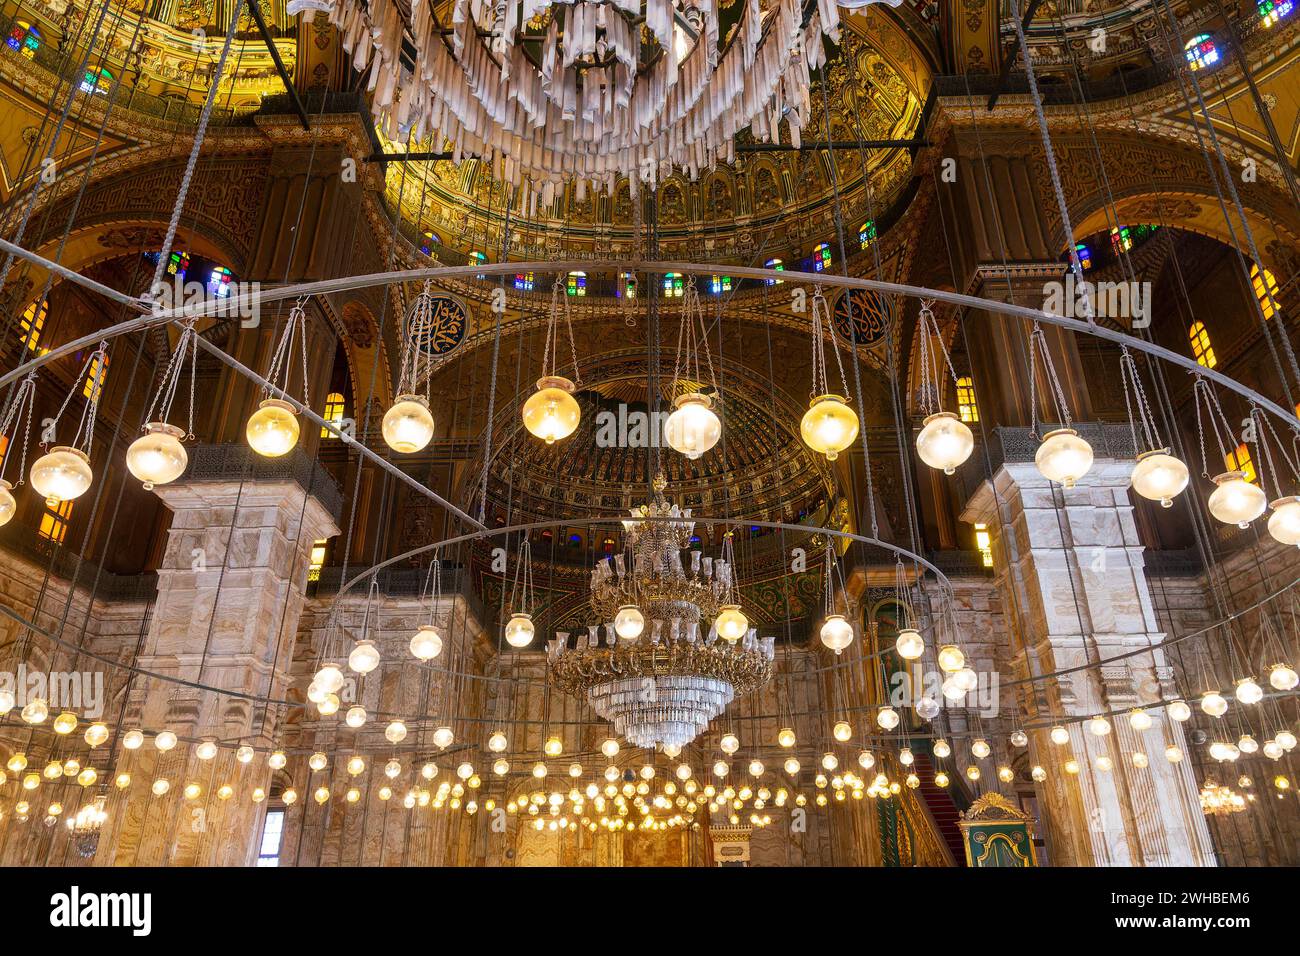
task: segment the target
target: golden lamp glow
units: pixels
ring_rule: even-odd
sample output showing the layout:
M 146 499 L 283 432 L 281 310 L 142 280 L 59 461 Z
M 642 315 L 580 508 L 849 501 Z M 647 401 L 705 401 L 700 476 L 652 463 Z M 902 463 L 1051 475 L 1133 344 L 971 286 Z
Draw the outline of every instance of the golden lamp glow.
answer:
M 580 422 L 581 410 L 573 396 L 574 382 L 559 376 L 546 376 L 537 381 L 537 390 L 524 404 L 522 411 L 523 424 L 529 433 L 550 444 L 567 437 L 575 431 Z
M 674 401 L 675 410 L 670 414 L 664 424 L 664 440 L 672 448 L 692 460 L 697 459 L 717 444 L 721 435 L 721 421 L 712 409 L 712 399 L 703 393 L 692 392 L 678 396 Z
M 716 620 L 716 628 L 718 636 L 729 643 L 734 644 L 743 637 L 748 629 L 749 623 L 747 618 L 741 610 L 740 606 L 735 604 L 722 605 Z
M 299 440 L 300 428 L 293 405 L 281 399 L 269 398 L 262 401 L 247 423 L 246 436 L 249 445 L 256 453 L 265 457 L 280 457 L 293 450 Z
M 1066 489 L 1070 488 L 1089 471 L 1093 462 L 1093 451 L 1088 442 L 1081 438 L 1074 429 L 1063 428 L 1046 433 L 1035 457 L 1035 466 L 1046 479 L 1062 484 Z
M 1185 489 L 1189 481 L 1189 471 L 1185 463 L 1168 453 L 1170 449 L 1157 449 L 1140 454 L 1131 476 L 1132 488 L 1145 499 L 1158 501 L 1163 508 L 1172 507 L 1172 499 Z
M 30 474 L 31 485 L 36 492 L 45 498 L 47 506 L 53 508 L 62 502 L 78 498 L 88 490 L 93 480 L 93 475 L 87 455 L 78 449 L 66 446 L 55 446 L 33 464 Z
M 427 401 L 424 397 L 410 394 L 398 395 L 393 405 L 385 414 L 382 421 L 382 434 L 389 447 L 398 453 L 410 454 L 420 451 L 428 445 L 433 436 L 435 423 Z
M 1266 495 L 1262 489 L 1246 480 L 1243 472 L 1233 471 L 1216 476 L 1213 480 L 1216 487 L 1209 497 L 1207 504 L 1213 517 L 1226 524 L 1235 524 L 1244 530 L 1251 522 L 1264 513 L 1266 506 Z
M 184 431 L 178 427 L 162 422 L 151 422 L 145 425 L 145 434 L 135 440 L 127 450 L 126 463 L 131 474 L 142 482 L 145 490 L 151 490 L 155 485 L 171 483 L 183 474 L 188 463 L 188 457 L 183 445 Z
M 917 453 L 924 463 L 949 475 L 968 459 L 973 449 L 973 436 L 967 425 L 951 412 L 940 412 L 926 417 L 916 440 Z
M 832 393 L 813 398 L 808 409 L 801 418 L 800 429 L 803 441 L 812 450 L 823 455 L 830 461 L 835 461 L 839 453 L 850 447 L 858 435 L 859 423 L 857 415 L 846 403 L 845 399 Z
M 443 646 L 443 641 L 439 631 L 432 623 L 421 626 L 411 639 L 409 648 L 413 656 L 422 661 L 428 661 L 436 658 L 441 653 Z
M 529 614 L 523 613 L 514 613 L 506 625 L 504 634 L 506 642 L 513 648 L 526 648 L 533 640 L 535 633 L 535 627 Z
M 1294 495 L 1274 500 L 1270 506 L 1272 513 L 1269 518 L 1267 526 L 1269 534 L 1280 543 L 1288 545 L 1300 545 L 1300 499 Z
M 820 630 L 820 637 L 822 644 L 838 655 L 853 643 L 854 636 L 852 626 L 842 614 L 828 614 Z
M 900 657 L 906 660 L 915 660 L 921 657 L 924 652 L 924 640 L 918 631 L 913 628 L 903 628 L 899 633 L 895 643 L 895 648 Z

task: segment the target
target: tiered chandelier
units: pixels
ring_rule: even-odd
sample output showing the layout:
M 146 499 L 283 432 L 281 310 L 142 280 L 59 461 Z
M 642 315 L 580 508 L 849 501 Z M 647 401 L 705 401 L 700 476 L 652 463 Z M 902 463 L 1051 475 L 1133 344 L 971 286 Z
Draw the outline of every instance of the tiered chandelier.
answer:
M 675 753 L 695 739 L 734 699 L 751 693 L 771 679 L 775 637 L 759 638 L 734 601 L 734 567 L 728 547 L 717 560 L 688 549 L 694 528 L 690 510 L 668 502 L 664 494 L 666 482 L 661 474 L 654 480 L 654 500 L 632 511 L 632 518 L 623 522 L 627 543 L 626 552 L 599 562 L 592 574 L 591 607 L 603 625 L 593 625 L 569 647 L 569 633 L 560 633 L 547 649 L 555 681 L 566 692 L 585 699 L 602 718 L 612 722 L 616 732 L 633 745 Z M 701 619 L 713 619 L 712 625 L 701 634 Z
M 733 161 L 735 133 L 748 127 L 759 142 L 779 142 L 782 118 L 795 147 L 810 117 L 810 74 L 825 62 L 824 38 L 839 43 L 839 15 L 835 0 L 819 0 L 806 22 L 800 0 L 776 0 L 764 9 L 758 0 L 746 0 L 730 35 L 720 43 L 718 13 L 712 0 L 614 0 L 600 3 L 577 0 L 453 0 L 441 18 L 431 2 L 411 3 L 409 19 L 392 0 L 318 0 L 301 8 L 326 10 L 357 70 L 369 70 L 375 116 L 390 139 L 450 143 L 456 161 L 473 156 L 493 162 L 497 178 L 514 185 L 529 182 L 547 203 L 565 181 L 595 182 L 611 193 L 617 177 L 628 177 L 635 196 L 639 185 L 654 186 L 677 168 L 692 177 L 719 161 Z

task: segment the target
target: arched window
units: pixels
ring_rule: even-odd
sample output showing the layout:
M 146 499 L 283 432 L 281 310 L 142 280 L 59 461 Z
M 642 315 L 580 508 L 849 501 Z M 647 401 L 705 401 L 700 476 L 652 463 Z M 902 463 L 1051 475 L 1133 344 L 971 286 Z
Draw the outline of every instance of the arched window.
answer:
M 101 356 L 97 355 L 92 358 L 87 372 L 87 376 L 83 388 L 83 396 L 88 399 L 97 400 L 101 397 L 103 388 L 107 377 L 109 362 L 109 357 L 106 353 Z
M 830 245 L 827 243 L 821 243 L 814 247 L 810 260 L 813 271 L 821 272 L 830 267 L 832 263 L 832 257 Z
M 228 268 L 217 266 L 211 270 L 207 284 L 207 292 L 211 295 L 222 299 L 230 295 L 230 286 L 233 276 Z
M 1262 313 L 1266 319 L 1272 318 L 1280 306 L 1278 302 L 1279 287 L 1273 274 L 1266 268 L 1261 270 L 1258 264 L 1252 264 L 1250 274 L 1254 294 L 1259 302 Z
M 1116 255 L 1132 249 L 1133 241 L 1130 229 L 1126 226 L 1112 227 L 1110 234 L 1111 243 Z
M 569 296 L 584 297 L 586 294 L 586 283 L 587 277 L 585 272 L 576 271 L 568 273 L 566 280 L 566 292 Z
M 432 247 L 435 245 L 441 245 L 442 241 L 438 234 L 431 231 L 427 231 L 423 233 L 420 250 L 426 256 L 432 256 Z
M 345 398 L 340 392 L 330 392 L 326 398 L 324 411 L 322 416 L 325 420 L 338 427 L 341 423 L 345 416 Z M 327 428 L 321 427 L 321 437 L 335 439 L 339 437 L 336 433 Z
M 682 297 L 684 290 L 684 278 L 682 274 L 678 273 L 666 273 L 663 279 L 663 291 L 664 297 L 669 298 Z
M 1294 0 L 1258 0 L 1257 11 L 1265 28 L 1270 27 L 1293 12 L 1294 6 Z
M 1075 247 L 1075 251 L 1081 267 L 1085 270 L 1092 268 L 1092 255 L 1091 251 L 1087 245 L 1083 243 L 1077 243 Z
M 22 21 L 16 21 L 6 41 L 7 45 L 12 49 L 28 59 L 32 59 L 41 45 L 41 34 L 37 28 Z
M 866 251 L 877 236 L 876 227 L 873 220 L 868 220 L 861 225 L 859 230 L 858 237 L 861 249 Z
M 732 291 L 732 277 L 725 275 L 712 275 L 710 283 L 711 292 L 716 295 L 726 293 Z
M 972 377 L 963 375 L 956 380 L 956 387 L 958 410 L 961 421 L 969 423 L 979 422 L 979 414 L 974 391 Z
M 1240 471 L 1247 482 L 1254 483 L 1256 476 L 1256 471 L 1248 447 L 1245 443 L 1240 443 L 1234 451 L 1228 452 L 1225 456 L 1225 464 L 1228 471 Z
M 616 297 L 623 298 L 633 299 L 637 297 L 637 280 L 635 274 L 630 272 L 624 272 L 620 274 L 620 281 L 616 289 Z
M 535 279 L 533 271 L 525 273 L 517 273 L 514 277 L 514 288 L 517 290 L 530 292 L 534 290 Z
M 59 544 L 63 542 L 66 536 L 69 521 L 74 502 L 70 500 L 65 500 L 52 507 L 47 504 L 42 515 L 38 531 L 39 536 Z
M 166 268 L 167 274 L 181 278 L 183 280 L 190 265 L 190 257 L 188 253 L 183 251 L 173 251 L 169 256 L 168 264 Z
M 25 309 L 20 320 L 20 328 L 23 334 L 23 344 L 28 351 L 38 352 L 38 345 L 48 313 L 48 300 L 44 299 L 38 303 L 34 301 Z
M 766 260 L 765 267 L 774 271 L 784 271 L 783 261 L 779 258 L 775 258 Z M 780 284 L 784 281 L 775 278 L 765 279 L 766 284 L 770 286 Z
M 1218 362 L 1213 350 L 1209 334 L 1203 323 L 1198 321 L 1189 328 L 1189 339 L 1194 357 L 1199 364 L 1208 368 L 1214 368 Z
M 1218 63 L 1220 59 L 1220 55 L 1212 38 L 1209 34 L 1199 34 L 1185 44 L 1185 56 L 1191 70 L 1196 70 L 1206 68 Z
M 615 545 L 615 540 L 611 537 L 603 538 L 602 547 L 604 554 L 611 555 L 614 553 Z
M 103 68 L 86 70 L 79 87 L 80 92 L 88 94 L 108 95 L 113 79 L 111 72 Z

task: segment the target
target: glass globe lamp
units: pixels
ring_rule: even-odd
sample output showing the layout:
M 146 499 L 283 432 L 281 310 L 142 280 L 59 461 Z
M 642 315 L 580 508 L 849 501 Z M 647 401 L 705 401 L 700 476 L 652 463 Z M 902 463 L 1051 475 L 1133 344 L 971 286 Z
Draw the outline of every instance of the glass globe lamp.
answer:
M 1171 719 L 1181 722 L 1189 720 L 1192 714 L 1190 706 L 1184 700 L 1173 700 L 1168 706 L 1167 710 Z
M 84 738 L 87 745 L 93 748 L 101 745 L 107 741 L 109 737 L 109 732 L 107 726 L 101 723 L 93 723 L 86 730 L 84 734 Z
M 833 728 L 833 735 L 836 740 L 840 742 L 846 742 L 852 738 L 852 726 L 846 721 L 841 720 L 836 723 Z
M 636 605 L 624 605 L 619 608 L 614 621 L 614 629 L 620 641 L 632 642 L 638 639 L 644 630 L 645 622 L 644 615 Z
M 1284 691 L 1294 689 L 1300 682 L 1300 678 L 1295 669 L 1285 663 L 1270 665 L 1269 672 L 1269 683 L 1274 689 Z
M 672 448 L 693 461 L 716 445 L 721 436 L 721 421 L 712 409 L 713 400 L 703 393 L 693 392 L 678 396 L 674 401 L 675 410 L 670 414 L 664 424 L 664 440 Z
M 177 746 L 178 739 L 175 733 L 168 730 L 157 734 L 154 740 L 156 749 L 162 752 L 168 752 Z
M 55 446 L 33 464 L 30 475 L 31 484 L 34 490 L 45 498 L 47 506 L 53 508 L 62 502 L 78 498 L 88 490 L 93 479 L 93 475 L 88 456 L 79 449 L 66 446 Z
M 619 753 L 620 747 L 618 741 L 613 738 L 607 738 L 602 743 L 600 749 L 604 756 L 611 759 Z
M 385 729 L 385 738 L 391 743 L 400 743 L 407 735 L 407 729 L 404 723 L 400 720 L 396 720 L 391 722 Z
M 49 712 L 48 705 L 42 698 L 33 698 L 22 708 L 20 715 L 23 721 L 32 725 L 43 723 L 48 717 Z
M 488 750 L 493 753 L 502 753 L 508 748 L 508 740 L 505 733 L 496 730 L 489 738 L 487 744 Z
M 74 714 L 65 711 L 59 714 L 52 723 L 52 727 L 55 732 L 62 735 L 70 734 L 77 727 L 77 720 Z
M 941 771 L 936 774 L 934 779 L 935 785 L 941 788 L 949 787 L 950 781 L 949 775 Z
M 503 758 L 499 758 L 494 761 L 492 769 L 494 774 L 498 776 L 506 776 L 509 772 L 510 766 L 508 761 Z
M 738 738 L 734 733 L 727 733 L 722 736 L 719 743 L 720 749 L 725 753 L 729 755 L 735 754 L 738 750 L 740 745 Z
M 778 734 L 778 742 L 780 746 L 787 749 L 794 746 L 797 739 L 794 730 L 790 728 L 782 728 Z
M 987 741 L 981 738 L 976 740 L 972 743 L 971 750 L 972 754 L 978 759 L 983 759 L 988 757 L 992 751 Z
M 1112 729 L 1110 722 L 1104 716 L 1095 716 L 1088 721 L 1089 730 L 1092 734 L 1099 737 L 1109 735 Z
M 964 667 L 952 673 L 952 678 L 957 685 L 963 690 L 967 692 L 974 691 L 978 685 L 978 676 L 972 668 Z
M 933 745 L 933 752 L 936 757 L 941 758 L 948 758 L 951 754 L 951 745 L 943 738 L 937 738 Z
M 1248 677 L 1237 681 L 1235 687 L 1235 697 L 1241 703 L 1246 705 L 1257 704 L 1265 695 L 1263 690 L 1253 677 Z
M 1089 443 L 1080 437 L 1075 429 L 1063 428 L 1046 433 L 1035 456 L 1035 464 L 1040 473 L 1050 481 L 1059 483 L 1068 489 L 1073 487 L 1091 468 L 1093 461 L 1093 451 Z
M 13 517 L 16 512 L 16 502 L 12 494 L 12 485 L 8 480 L 0 479 L 0 526 L 7 524 Z
M 247 423 L 246 436 L 248 443 L 256 453 L 265 457 L 281 457 L 295 448 L 301 432 L 293 405 L 283 399 L 269 398 L 262 401 Z
M 1068 730 L 1063 726 L 1058 725 L 1052 728 L 1049 734 L 1051 741 L 1057 745 L 1064 745 L 1068 743 L 1070 739 Z
M 535 634 L 535 627 L 528 613 L 514 613 L 506 624 L 505 631 L 505 640 L 510 646 L 518 649 L 526 647 L 532 642 Z
M 955 645 L 948 644 L 941 647 L 938 653 L 938 662 L 942 671 L 949 673 L 955 672 L 965 667 L 965 660 L 963 652 Z
M 1281 730 L 1276 734 L 1274 739 L 1284 750 L 1288 752 L 1294 749 L 1297 743 L 1297 739 L 1291 731 L 1287 730 Z
M 427 401 L 423 396 L 406 394 L 397 396 L 393 406 L 384 414 L 381 429 L 384 440 L 393 451 L 404 454 L 412 454 L 425 448 L 432 439 L 434 431 L 434 420 Z
M 210 739 L 206 739 L 199 743 L 195 750 L 195 756 L 201 760 L 210 760 L 215 758 L 218 751 L 218 747 L 215 741 Z
M 968 459 L 973 449 L 973 436 L 969 427 L 951 412 L 939 412 L 924 419 L 923 425 L 916 439 L 918 455 L 926 465 L 952 475 L 958 467 Z
M 1138 456 L 1131 478 L 1132 486 L 1137 493 L 1148 500 L 1158 501 L 1163 508 L 1172 508 L 1173 499 L 1186 488 L 1189 480 L 1189 471 L 1185 463 L 1170 454 L 1168 448 L 1144 452 Z
M 1259 743 L 1251 734 L 1242 734 L 1237 742 L 1237 746 L 1241 753 L 1252 754 L 1258 752 L 1259 748 Z
M 181 428 L 162 422 L 150 422 L 145 427 L 145 434 L 135 440 L 127 449 L 126 464 L 131 474 L 142 482 L 145 490 L 151 490 L 155 485 L 171 483 L 183 474 L 188 463 L 188 456 L 182 443 L 185 435 Z
M 1271 513 L 1267 525 L 1269 535 L 1282 544 L 1291 545 L 1300 545 L 1300 497 L 1290 496 L 1275 500 L 1270 504 Z
M 348 665 L 350 669 L 359 674 L 367 674 L 375 670 L 380 662 L 380 654 L 373 641 L 368 639 L 364 639 L 357 642 L 348 657 Z
M 367 714 L 364 707 L 358 705 L 354 705 L 347 710 L 345 717 L 345 722 L 347 726 L 353 729 L 358 729 L 366 724 Z
M 858 436 L 859 418 L 843 397 L 831 393 L 812 398 L 808 411 L 801 418 L 800 431 L 804 442 L 810 449 L 825 456 L 828 461 L 835 461 L 840 452 L 848 448 Z
M 242 745 L 236 749 L 235 757 L 242 764 L 246 764 L 251 763 L 255 756 L 255 750 L 250 746 L 246 745 Z
M 1031 778 L 1036 782 L 1044 782 L 1047 778 L 1046 770 L 1041 765 L 1034 765 L 1031 770 Z
M 842 614 L 829 614 L 820 630 L 820 639 L 824 645 L 838 655 L 852 643 L 854 637 L 852 626 Z
M 435 745 L 441 749 L 445 749 L 454 743 L 454 733 L 450 727 L 443 725 L 436 728 L 432 736 L 432 740 Z M 548 749 L 551 743 L 548 740 Z
M 1233 471 L 1216 476 L 1213 480 L 1217 486 L 1208 499 L 1208 507 L 1213 517 L 1226 524 L 1234 524 L 1243 529 L 1262 514 L 1266 507 L 1266 496 L 1262 489 L 1246 480 L 1243 472 Z
M 1022 748 L 1028 745 L 1028 735 L 1022 730 L 1015 730 L 1010 736 L 1010 741 L 1014 747 Z
M 438 629 L 433 624 L 425 624 L 420 627 L 410 641 L 409 648 L 413 656 L 422 661 L 428 661 L 436 658 L 442 651 L 443 641 Z
M 937 700 L 929 696 L 924 696 L 917 701 L 915 709 L 917 713 L 922 719 L 931 720 L 938 716 L 941 708 Z
M 144 741 L 144 736 L 142 732 L 138 730 L 130 730 L 125 733 L 123 737 L 123 748 L 129 750 L 136 750 L 140 748 Z
M 1228 709 L 1227 701 L 1218 692 L 1210 691 L 1203 695 L 1201 699 L 1200 705 L 1203 712 L 1210 716 L 1218 718 L 1222 716 Z
M 896 728 L 900 721 L 899 714 L 891 706 L 881 707 L 876 716 L 876 720 L 879 726 L 885 730 L 892 730 Z
M 1130 711 L 1129 718 L 1130 727 L 1135 731 L 1140 732 L 1147 730 L 1152 726 L 1152 718 L 1144 709 L 1136 708 Z
M 909 748 L 905 747 L 900 749 L 898 761 L 904 766 L 913 766 L 915 758 L 913 753 Z
M 822 767 L 828 771 L 833 771 L 837 769 L 839 764 L 837 756 L 833 752 L 828 752 L 823 755 L 821 762 Z
M 1171 763 L 1177 763 L 1182 761 L 1184 755 L 1181 749 L 1176 745 L 1171 744 L 1166 747 L 1165 752 L 1166 759 Z
M 735 643 L 744 637 L 749 625 L 748 620 L 738 604 L 727 604 L 722 606 L 716 619 L 716 628 L 718 636 L 729 643 Z
M 560 376 L 547 376 L 538 380 L 536 392 L 525 402 L 522 410 L 523 424 L 529 433 L 549 444 L 567 437 L 573 433 L 579 425 L 581 414 L 580 406 L 573 396 L 575 386 L 573 382 Z
M 895 648 L 900 657 L 906 660 L 915 660 L 921 657 L 924 652 L 924 640 L 918 631 L 912 628 L 905 628 L 899 631 L 895 644 Z
M 801 770 L 801 765 L 797 758 L 790 757 L 786 759 L 783 766 L 786 773 L 791 776 L 797 776 Z
M 287 755 L 282 751 L 276 751 L 268 756 L 267 764 L 270 769 L 277 770 L 283 769 L 287 764 Z
M 1141 769 L 1146 769 L 1149 765 L 1149 759 L 1145 753 L 1140 751 L 1135 751 L 1131 757 L 1131 761 L 1134 767 Z
M 857 760 L 859 766 L 866 770 L 871 769 L 875 764 L 875 758 L 871 751 L 864 750 L 859 753 Z
M 958 701 L 965 697 L 967 691 L 950 674 L 943 682 L 941 686 L 941 692 L 945 699 L 952 701 Z
M 329 662 L 321 667 L 315 675 L 312 682 L 325 694 L 337 692 L 344 687 L 345 679 L 343 673 L 337 664 Z
M 561 755 L 563 751 L 563 746 L 561 741 L 558 737 L 552 736 L 545 741 L 543 749 L 545 754 L 550 757 L 555 757 Z

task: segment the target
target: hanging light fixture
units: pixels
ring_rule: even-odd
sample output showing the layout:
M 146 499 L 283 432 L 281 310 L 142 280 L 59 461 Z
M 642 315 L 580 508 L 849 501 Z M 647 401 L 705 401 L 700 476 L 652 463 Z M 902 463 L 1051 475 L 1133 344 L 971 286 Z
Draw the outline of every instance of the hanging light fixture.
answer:
M 246 439 L 255 452 L 265 457 L 281 457 L 295 448 L 301 434 L 295 406 L 286 398 L 290 375 L 289 366 L 296 350 L 300 354 L 302 382 L 303 406 L 309 406 L 305 300 L 300 298 L 291 309 L 280 338 L 272 355 L 265 378 L 270 385 L 263 388 L 263 397 L 257 409 L 249 419 L 246 428 Z
M 733 542 L 734 534 L 730 529 L 725 533 L 722 554 L 719 562 L 715 562 L 715 575 L 721 574 L 723 594 L 715 624 L 716 634 L 729 644 L 735 644 L 747 634 L 749 627 L 748 619 L 741 609 L 737 596 L 737 590 L 734 577 L 735 559 Z
M 917 454 L 925 464 L 950 475 L 968 459 L 973 449 L 974 440 L 970 428 L 954 414 L 942 409 L 940 379 L 942 371 L 936 368 L 939 355 L 955 386 L 957 377 L 933 312 L 933 300 L 921 299 L 918 323 L 919 357 L 922 377 L 920 405 L 926 416 L 916 439 Z
M 965 667 L 965 658 L 963 653 L 957 645 L 948 644 L 942 646 L 938 653 L 938 662 L 941 669 L 947 673 L 953 673 Z
M 1207 504 L 1212 516 L 1226 524 L 1234 524 L 1243 529 L 1249 527 L 1250 523 L 1264 513 L 1267 504 L 1265 493 L 1257 486 L 1246 480 L 1244 473 L 1232 470 L 1212 478 L 1216 487 L 1209 497 Z
M 819 633 L 822 644 L 838 656 L 853 643 L 855 630 L 843 614 L 838 613 L 835 608 L 836 579 L 839 568 L 832 544 L 828 541 L 824 554 L 823 604 L 824 620 Z M 841 574 L 839 582 L 842 591 L 843 581 Z
M 1294 668 L 1284 662 L 1269 666 L 1269 683 L 1275 690 L 1286 691 L 1291 690 L 1300 684 L 1300 676 Z
M 348 665 L 351 670 L 360 674 L 368 674 L 377 668 L 380 662 L 380 654 L 373 641 L 368 639 L 364 639 L 357 642 L 348 657 Z
M 1170 702 L 1167 708 L 1167 712 L 1172 719 L 1179 722 L 1184 722 L 1190 719 L 1192 712 L 1190 706 L 1184 701 L 1180 699 Z
M 1135 363 L 1127 347 L 1122 345 L 1120 352 L 1121 381 L 1125 394 L 1130 430 L 1135 448 L 1143 447 L 1139 442 L 1139 430 L 1148 450 L 1138 455 L 1131 477 L 1132 488 L 1141 496 L 1149 500 L 1158 501 L 1163 508 L 1171 508 L 1174 498 L 1185 489 L 1189 481 L 1189 470 L 1186 464 L 1171 454 L 1169 447 L 1162 447 L 1156 423 Z
M 614 621 L 614 628 L 619 640 L 630 642 L 637 640 L 643 632 L 645 624 L 644 616 L 638 607 L 632 604 L 628 604 L 620 607 Z
M 429 397 L 431 362 L 427 347 L 433 336 L 438 316 L 438 303 L 433 295 L 431 281 L 427 280 L 414 300 L 405 320 L 401 345 L 401 357 L 396 398 L 382 418 L 381 432 L 387 445 L 398 453 L 411 454 L 424 449 L 432 439 L 435 427 Z M 422 385 L 425 393 L 418 392 Z
M 812 309 L 812 396 L 808 410 L 801 419 L 800 430 L 803 441 L 813 451 L 823 455 L 830 461 L 836 460 L 838 454 L 852 445 L 858 434 L 859 422 L 857 415 L 842 396 L 831 391 L 827 372 L 824 334 L 831 337 L 831 348 L 838 366 L 842 391 L 847 394 L 848 388 L 829 307 L 820 287 L 814 290 Z
M 1092 447 L 1071 428 L 1061 428 L 1046 433 L 1035 456 L 1035 464 L 1041 474 L 1050 481 L 1056 482 L 1069 489 L 1090 470 L 1093 460 Z
M 157 485 L 170 483 L 180 477 L 187 467 L 188 459 L 183 443 L 187 435 L 192 438 L 198 343 L 198 334 L 195 328 L 196 320 L 190 319 L 185 325 L 146 417 L 145 433 L 131 444 L 126 455 L 127 466 L 132 475 L 141 481 L 146 492 Z M 168 424 L 187 359 L 190 367 L 188 430 Z
M 1270 505 L 1271 514 L 1267 524 L 1269 534 L 1280 543 L 1288 545 L 1300 545 L 1300 497 L 1288 496 L 1273 501 Z
M 436 658 L 442 651 L 443 641 L 438 628 L 432 624 L 425 624 L 420 626 L 415 635 L 411 639 L 409 648 L 413 656 L 422 661 L 428 661 Z
M 530 614 L 531 600 L 533 595 L 531 557 L 531 549 L 528 537 L 525 533 L 521 538 L 510 596 L 510 607 L 522 610 L 512 611 L 511 616 L 504 629 L 505 640 L 512 648 L 521 649 L 531 645 L 535 635 L 535 627 Z
M 6 525 L 16 514 L 16 502 L 12 494 L 13 484 L 3 478 L 4 471 L 14 456 L 11 452 L 16 440 L 21 450 L 18 459 L 18 483 L 22 484 L 22 477 L 26 469 L 27 437 L 30 433 L 34 409 L 36 385 L 36 373 L 31 373 L 20 382 L 5 406 L 0 421 L 0 442 L 7 451 L 0 459 L 0 526 Z M 20 425 L 24 435 L 19 439 Z
M 576 430 L 580 422 L 581 410 L 573 395 L 579 378 L 569 301 L 562 278 L 557 278 L 553 285 L 550 311 L 546 328 L 541 378 L 537 382 L 537 391 L 523 404 L 522 417 L 524 426 L 529 433 L 549 444 L 566 438 Z M 569 342 L 575 379 L 571 380 L 558 374 L 559 331 L 558 324 L 562 312 Z
M 45 498 L 46 505 L 54 509 L 62 502 L 76 499 L 88 490 L 93 479 L 88 455 L 82 450 L 68 446 L 56 446 L 34 463 L 30 477 L 33 489 Z
M 1253 677 L 1247 677 L 1236 681 L 1234 694 L 1237 700 L 1244 705 L 1250 705 L 1258 703 L 1263 699 L 1264 691 Z
M 721 422 L 713 408 L 715 396 L 720 394 L 713 366 L 705 316 L 694 276 L 689 276 L 684 288 L 672 388 L 674 410 L 664 422 L 664 440 L 671 448 L 692 460 L 697 459 L 716 445 L 721 435 Z
M 1228 705 L 1225 699 L 1216 691 L 1208 691 L 1202 696 L 1200 705 L 1203 712 L 1210 716 L 1217 718 L 1222 716 L 1228 710 Z

